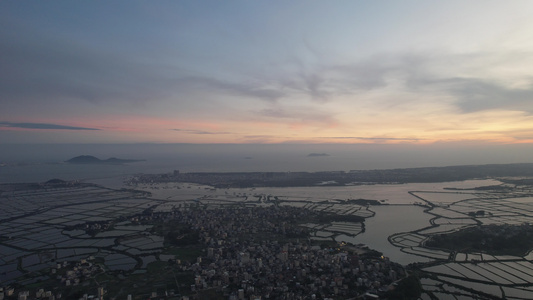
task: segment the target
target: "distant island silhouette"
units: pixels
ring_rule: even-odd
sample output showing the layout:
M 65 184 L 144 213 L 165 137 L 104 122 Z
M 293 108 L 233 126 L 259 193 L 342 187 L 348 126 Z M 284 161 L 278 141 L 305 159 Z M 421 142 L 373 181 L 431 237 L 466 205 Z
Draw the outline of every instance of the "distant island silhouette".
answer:
M 96 157 L 89 155 L 82 155 L 70 159 L 64 162 L 67 162 L 65 163 L 78 164 L 122 164 L 136 162 L 145 161 L 145 160 L 123 159 L 116 158 L 114 157 L 104 160 L 102 160 Z
M 329 154 L 325 153 L 311 153 L 306 156 L 308 157 L 321 157 L 330 156 Z

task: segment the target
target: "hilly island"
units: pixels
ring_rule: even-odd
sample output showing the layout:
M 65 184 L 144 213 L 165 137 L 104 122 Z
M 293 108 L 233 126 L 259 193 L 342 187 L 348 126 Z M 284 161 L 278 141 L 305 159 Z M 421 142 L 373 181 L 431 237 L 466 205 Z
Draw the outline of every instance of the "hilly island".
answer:
M 145 161 L 145 160 L 123 159 L 116 158 L 114 157 L 104 160 L 98 158 L 90 155 L 82 155 L 70 159 L 64 162 L 74 164 L 120 164 L 136 162 Z

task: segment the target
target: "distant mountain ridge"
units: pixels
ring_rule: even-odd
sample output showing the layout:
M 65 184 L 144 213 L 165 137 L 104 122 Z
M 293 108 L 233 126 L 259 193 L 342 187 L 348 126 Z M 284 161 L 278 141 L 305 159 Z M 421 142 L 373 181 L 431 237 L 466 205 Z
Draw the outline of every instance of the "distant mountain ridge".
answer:
M 96 157 L 89 155 L 81 155 L 76 157 L 75 157 L 65 161 L 66 163 L 77 164 L 119 164 L 130 163 L 134 162 L 145 161 L 145 160 L 122 159 L 121 159 L 113 157 L 105 160 L 102 160 Z

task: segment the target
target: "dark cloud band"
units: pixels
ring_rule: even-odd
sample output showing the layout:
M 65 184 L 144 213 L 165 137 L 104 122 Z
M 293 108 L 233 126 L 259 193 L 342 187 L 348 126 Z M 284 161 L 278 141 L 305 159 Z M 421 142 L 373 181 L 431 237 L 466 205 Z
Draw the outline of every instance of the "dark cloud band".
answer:
M 230 132 L 212 132 L 200 130 L 196 130 L 180 129 L 171 129 L 174 131 L 184 132 L 186 133 L 204 135 L 208 135 L 225 134 L 230 134 Z
M 61 125 L 57 124 L 41 123 L 18 123 L 4 122 L 0 122 L 0 127 L 17 128 L 30 129 L 53 130 L 99 130 L 101 129 L 93 128 L 80 127 Z
M 423 140 L 425 139 L 411 138 L 395 138 L 375 137 L 353 137 L 348 136 L 344 137 L 323 137 L 321 138 L 330 139 L 349 139 L 364 140 L 383 141 L 418 141 Z

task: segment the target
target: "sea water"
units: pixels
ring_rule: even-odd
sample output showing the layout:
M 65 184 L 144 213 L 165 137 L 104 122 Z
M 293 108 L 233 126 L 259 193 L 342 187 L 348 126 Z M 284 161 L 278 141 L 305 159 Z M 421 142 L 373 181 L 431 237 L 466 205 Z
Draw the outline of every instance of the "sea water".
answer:
M 344 145 L 332 144 L 250 144 L 243 145 L 225 144 L 58 144 L 22 145 L 2 144 L 0 148 L 0 182 L 40 182 L 55 178 L 67 180 L 85 180 L 106 178 L 138 173 L 165 173 L 177 170 L 184 172 L 252 172 L 340 171 L 447 166 L 451 165 L 531 162 L 531 146 L 515 145 L 508 145 L 504 148 L 497 146 L 488 146 L 478 147 L 451 145 L 391 145 L 357 144 Z M 147 161 L 116 165 L 70 165 L 62 162 L 80 155 L 91 155 L 101 159 L 115 157 L 123 159 L 143 159 Z

